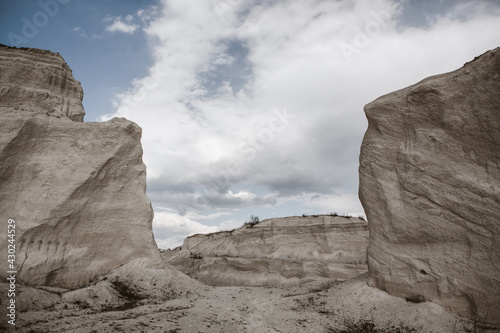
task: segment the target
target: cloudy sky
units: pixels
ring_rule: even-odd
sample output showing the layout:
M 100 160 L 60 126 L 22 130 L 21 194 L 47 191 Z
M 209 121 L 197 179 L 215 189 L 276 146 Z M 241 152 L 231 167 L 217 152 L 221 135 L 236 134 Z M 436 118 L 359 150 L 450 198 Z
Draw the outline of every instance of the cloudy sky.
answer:
M 61 53 L 84 88 L 85 121 L 104 121 L 117 116 L 136 121 L 143 129 L 144 160 L 148 169 L 148 194 L 155 210 L 154 231 L 157 242 L 161 248 L 177 247 L 188 234 L 236 228 L 254 214 L 262 219 L 281 216 L 329 213 L 363 215 L 363 209 L 357 197 L 359 149 L 367 124 L 362 107 L 379 96 L 415 83 L 428 76 L 454 70 L 481 54 L 500 45 L 500 1 L 494 0 L 371 0 L 294 0 L 148 0 L 144 1 L 118 0 L 1 0 L 0 5 L 0 43 L 14 46 L 43 48 Z

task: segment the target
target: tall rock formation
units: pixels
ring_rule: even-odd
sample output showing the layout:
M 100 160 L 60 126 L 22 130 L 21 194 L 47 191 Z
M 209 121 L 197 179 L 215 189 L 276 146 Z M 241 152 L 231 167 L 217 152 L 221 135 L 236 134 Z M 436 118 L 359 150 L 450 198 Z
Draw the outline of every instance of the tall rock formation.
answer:
M 249 286 L 294 284 L 301 281 L 325 279 L 347 279 L 366 272 L 366 249 L 368 245 L 368 227 L 366 222 L 359 218 L 350 218 L 338 216 L 319 215 L 320 216 L 274 218 L 265 220 L 255 225 L 247 224 L 235 230 L 203 235 L 196 235 L 186 238 L 181 248 L 164 252 L 164 256 L 170 264 L 190 276 L 210 285 L 236 285 Z
M 488 324 L 500 324 L 500 48 L 480 56 L 456 71 L 428 78 L 412 86 L 381 97 L 366 106 L 365 111 L 369 124 L 361 149 L 360 162 L 360 197 L 369 221 L 370 239 L 368 250 L 368 263 L 372 284 L 390 294 L 416 301 L 433 301 L 453 312 Z
M 49 51 L 30 49 L 19 49 L 0 46 L 0 248 L 7 254 L 7 224 L 10 218 L 15 221 L 17 277 L 27 284 L 75 288 L 83 286 L 98 277 L 136 259 L 143 259 L 154 265 L 162 261 L 153 237 L 151 225 L 153 214 L 150 202 L 146 196 L 146 168 L 142 161 L 141 128 L 126 119 L 113 119 L 104 123 L 83 123 L 82 89 L 62 57 Z M 2 259 L 0 270 L 0 276 L 9 270 Z

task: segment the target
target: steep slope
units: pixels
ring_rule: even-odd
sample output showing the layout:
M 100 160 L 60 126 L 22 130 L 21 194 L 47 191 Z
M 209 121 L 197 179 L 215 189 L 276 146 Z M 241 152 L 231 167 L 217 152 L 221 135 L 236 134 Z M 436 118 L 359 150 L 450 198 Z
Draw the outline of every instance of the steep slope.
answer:
M 368 243 L 368 228 L 366 222 L 358 218 L 351 218 L 336 216 L 310 216 L 306 217 L 292 217 L 268 219 L 254 225 L 245 225 L 233 231 L 188 237 L 181 248 L 162 253 L 168 262 L 181 271 L 210 285 L 244 285 L 248 286 L 294 284 L 303 281 L 323 279 L 346 279 L 366 272 L 366 250 Z
M 368 249 L 368 265 L 373 285 L 394 295 L 417 301 L 433 301 L 458 314 L 492 324 L 500 324 L 500 48 L 484 54 L 456 71 L 428 78 L 412 86 L 381 97 L 365 107 L 369 125 L 362 144 L 360 160 L 360 197 L 369 221 L 370 231 L 370 243 Z

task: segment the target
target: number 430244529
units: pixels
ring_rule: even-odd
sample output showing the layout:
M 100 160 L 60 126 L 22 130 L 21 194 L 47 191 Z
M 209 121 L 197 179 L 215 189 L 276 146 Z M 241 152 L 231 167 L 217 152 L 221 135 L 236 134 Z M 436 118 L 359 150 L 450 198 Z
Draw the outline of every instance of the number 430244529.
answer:
M 9 267 L 14 270 L 15 256 L 15 221 L 13 220 L 9 220 L 8 223 L 8 259 Z

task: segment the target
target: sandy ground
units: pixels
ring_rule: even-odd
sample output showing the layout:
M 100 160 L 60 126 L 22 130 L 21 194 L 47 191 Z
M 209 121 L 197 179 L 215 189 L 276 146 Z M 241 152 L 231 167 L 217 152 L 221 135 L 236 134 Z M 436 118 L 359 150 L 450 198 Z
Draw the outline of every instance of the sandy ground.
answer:
M 430 303 L 412 303 L 367 286 L 367 278 L 366 274 L 346 282 L 310 283 L 290 288 L 242 287 L 213 287 L 198 295 L 188 295 L 181 299 L 166 301 L 156 304 L 147 304 L 119 311 L 99 311 L 81 308 L 66 309 L 63 303 L 40 311 L 32 311 L 19 314 L 15 329 L 4 323 L 0 327 L 0 331 L 31 332 L 212 332 L 280 332 L 284 333 L 303 332 L 433 332 L 437 333 L 474 332 L 473 324 L 448 313 L 436 304 Z M 500 330 L 477 330 L 477 332 L 500 332 Z

